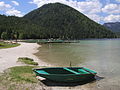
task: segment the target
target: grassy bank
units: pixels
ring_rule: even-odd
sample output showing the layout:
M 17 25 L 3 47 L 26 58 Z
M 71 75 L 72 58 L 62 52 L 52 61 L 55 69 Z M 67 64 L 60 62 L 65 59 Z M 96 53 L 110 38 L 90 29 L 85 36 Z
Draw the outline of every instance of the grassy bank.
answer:
M 9 68 L 9 69 L 5 71 L 6 75 L 8 75 L 10 81 L 22 82 L 26 82 L 35 83 L 38 81 L 35 79 L 35 74 L 33 73 L 32 68 L 36 68 L 36 66 L 17 66 L 15 67 Z
M 20 45 L 21 44 L 15 43 L 11 43 L 0 41 L 0 49 L 7 48 L 16 47 Z
M 43 85 L 41 84 L 40 83 L 35 77 L 35 75 L 32 71 L 33 68 L 40 68 L 42 67 L 34 66 L 16 66 L 18 67 L 13 67 L 8 69 L 3 73 L 0 75 L 0 90 L 37 90 L 35 89 L 39 90 L 36 88 L 43 88 Z M 41 90 L 43 89 L 38 89 Z
M 35 68 L 43 68 L 39 66 L 36 66 L 39 64 L 36 62 L 34 62 L 34 60 L 30 58 L 26 57 L 21 57 L 17 59 L 19 60 L 17 61 L 19 61 L 26 64 L 26 66 L 19 66 L 8 68 L 8 69 L 3 72 L 5 73 L 0 73 L 0 90 L 44 90 L 41 88 L 44 88 L 43 84 L 36 79 L 36 75 L 33 73 L 32 69 Z M 42 89 L 39 89 L 40 88 Z

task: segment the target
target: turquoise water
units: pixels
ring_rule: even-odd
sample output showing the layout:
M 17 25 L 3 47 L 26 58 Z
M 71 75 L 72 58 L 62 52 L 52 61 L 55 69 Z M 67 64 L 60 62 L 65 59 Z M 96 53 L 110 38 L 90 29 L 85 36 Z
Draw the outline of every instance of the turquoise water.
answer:
M 71 61 L 73 67 L 74 66 L 81 66 L 89 68 L 96 71 L 98 74 L 99 75 L 105 77 L 105 79 L 96 82 L 92 84 L 91 83 L 92 87 L 95 87 L 95 90 L 98 89 L 97 85 L 101 86 L 100 89 L 101 90 L 120 90 L 120 54 L 120 39 L 113 39 L 109 40 L 81 40 L 80 43 L 62 43 L 44 44 L 40 49 L 39 47 L 39 51 L 36 55 L 43 61 L 55 66 L 69 66 Z M 90 87 L 91 89 L 91 86 Z
M 45 62 L 58 66 L 69 66 L 70 62 L 71 62 L 73 66 L 78 66 L 80 64 L 87 62 L 98 61 L 100 63 L 109 61 L 113 62 L 115 60 L 117 62 L 119 62 L 120 60 L 119 61 L 120 51 L 120 40 L 81 40 L 80 43 L 61 43 L 45 44 L 41 46 L 43 47 L 39 48 L 39 52 L 36 55 Z

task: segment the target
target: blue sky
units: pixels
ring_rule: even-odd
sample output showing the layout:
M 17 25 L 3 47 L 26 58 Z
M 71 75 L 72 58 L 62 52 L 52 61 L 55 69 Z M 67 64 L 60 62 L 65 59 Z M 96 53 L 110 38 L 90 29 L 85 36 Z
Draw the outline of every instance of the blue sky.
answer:
M 45 4 L 59 2 L 70 6 L 76 9 L 81 12 L 87 16 L 91 19 L 97 22 L 102 24 L 106 22 L 115 22 L 120 21 L 120 0 L 0 0 L 0 14 L 11 15 L 9 16 L 13 15 L 21 17 L 23 16 L 32 10 L 36 9 L 36 8 L 40 7 Z

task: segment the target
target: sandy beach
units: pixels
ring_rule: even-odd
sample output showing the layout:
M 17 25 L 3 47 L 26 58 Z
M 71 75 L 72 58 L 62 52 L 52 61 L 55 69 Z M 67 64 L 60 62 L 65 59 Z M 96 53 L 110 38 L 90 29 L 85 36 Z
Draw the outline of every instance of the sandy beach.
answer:
M 21 45 L 17 47 L 10 48 L 4 49 L 0 49 L 0 72 L 2 72 L 6 69 L 14 66 L 21 66 L 22 64 L 17 62 L 18 58 L 21 57 L 28 57 L 34 59 L 34 61 L 39 63 L 40 66 L 46 66 L 46 64 L 36 57 L 34 54 L 35 53 L 39 50 L 36 49 L 41 46 L 36 43 L 26 43 L 20 42 Z

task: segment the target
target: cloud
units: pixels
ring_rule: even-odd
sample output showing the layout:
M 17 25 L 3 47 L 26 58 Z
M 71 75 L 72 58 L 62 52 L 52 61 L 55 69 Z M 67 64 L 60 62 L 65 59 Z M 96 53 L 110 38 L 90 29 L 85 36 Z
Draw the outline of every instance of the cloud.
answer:
M 119 23 L 120 19 L 120 15 L 116 15 L 110 14 L 112 15 L 109 15 L 106 17 L 104 19 L 105 22 L 117 22 L 118 21 Z
M 19 6 L 19 3 L 16 1 L 11 1 L 14 5 Z
M 7 9 L 6 14 L 15 16 L 22 17 L 23 16 L 21 12 L 22 11 L 17 10 L 13 8 L 13 9 L 8 10 Z
M 120 0 L 116 0 L 116 2 L 120 2 Z
M 0 10 L 3 11 L 8 9 L 12 7 L 11 5 L 4 3 L 6 2 L 1 1 L 0 4 Z
M 12 6 L 9 4 L 4 3 L 6 2 L 1 1 L 0 4 L 0 11 L 4 11 L 7 15 L 12 15 L 20 17 L 24 16 L 23 15 L 21 11 L 17 10 Z M 14 1 L 12 1 L 15 5 L 19 5 L 19 3 L 17 3 Z M 17 4 L 15 4 L 15 3 L 16 3 Z
M 76 6 L 73 8 L 75 8 L 79 11 L 84 13 L 88 13 L 91 14 L 89 13 L 93 14 L 101 12 L 101 10 L 102 4 L 97 0 L 95 1 L 90 1 L 78 2 Z
M 109 5 L 105 5 L 103 9 L 102 7 L 102 11 L 105 13 L 110 14 L 120 14 L 120 5 L 116 4 L 107 4 Z

